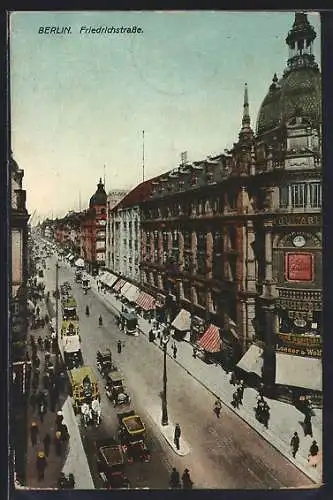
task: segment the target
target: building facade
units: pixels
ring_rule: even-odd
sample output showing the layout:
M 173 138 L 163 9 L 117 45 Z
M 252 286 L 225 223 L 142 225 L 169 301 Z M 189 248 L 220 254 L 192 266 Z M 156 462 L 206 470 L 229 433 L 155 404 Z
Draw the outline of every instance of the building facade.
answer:
M 24 484 L 25 478 L 26 444 L 27 440 L 26 429 L 26 421 L 28 398 L 28 385 L 30 366 L 26 361 L 25 357 L 28 327 L 27 312 L 28 249 L 28 223 L 29 215 L 26 208 L 26 192 L 23 188 L 22 180 L 25 172 L 21 169 L 11 155 L 9 164 L 11 179 L 11 290 L 10 305 L 11 343 L 12 383 L 10 396 L 11 400 L 11 428 L 13 447 L 15 455 L 15 468 L 18 481 Z
M 275 74 L 259 111 L 255 133 L 251 128 L 247 87 L 245 85 L 243 117 L 238 140 L 230 151 L 189 164 L 183 163 L 157 180 L 150 198 L 141 204 L 141 281 L 154 293 L 164 293 L 193 314 L 221 327 L 223 347 L 234 364 L 254 342 L 263 348 L 263 379 L 267 392 L 293 385 L 292 364 L 299 363 L 300 376 L 306 379 L 305 366 L 312 366 L 317 376 L 321 356 L 322 266 L 321 203 L 321 75 L 311 49 L 316 35 L 305 14 L 296 12 L 294 23 L 286 39 L 289 51 L 286 69 L 280 78 Z M 321 387 L 308 380 L 302 384 L 318 393 Z
M 140 184 L 126 195 L 121 201 L 112 208 L 108 208 L 107 233 L 106 267 L 111 271 L 123 276 L 136 283 L 140 283 L 140 267 L 139 269 L 141 254 L 140 227 L 140 208 L 139 203 L 150 195 L 152 187 L 152 181 L 147 181 Z
M 107 217 L 106 213 L 107 201 L 107 196 L 101 178 L 100 180 L 95 193 L 90 199 L 89 208 L 84 212 L 81 223 L 81 256 L 86 262 L 90 272 L 94 274 L 98 272 L 98 269 L 105 266 L 106 242 L 106 221 Z

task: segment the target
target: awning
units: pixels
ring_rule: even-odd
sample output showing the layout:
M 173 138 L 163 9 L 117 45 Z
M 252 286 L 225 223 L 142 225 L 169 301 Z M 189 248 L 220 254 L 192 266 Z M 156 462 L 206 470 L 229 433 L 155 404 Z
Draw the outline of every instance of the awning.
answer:
M 114 287 L 113 287 L 115 291 L 119 291 L 122 286 L 126 283 L 126 281 L 122 279 L 119 279 L 119 281 L 115 283 Z
M 254 344 L 252 344 L 236 366 L 249 373 L 254 373 L 260 377 L 262 377 L 263 359 L 262 355 L 263 353 L 263 349 Z
M 77 259 L 75 262 L 75 266 L 78 267 L 84 267 L 85 263 L 84 265 L 84 260 L 81 258 Z
M 124 282 L 126 283 L 122 286 L 121 290 L 121 294 L 125 296 L 125 295 L 127 291 L 131 286 L 132 285 L 128 282 Z
M 118 277 L 109 272 L 105 272 L 100 276 L 99 280 L 105 285 L 111 287 L 117 281 Z
M 140 293 L 140 290 L 136 287 L 134 285 L 130 284 L 130 286 L 126 291 L 124 294 L 125 298 L 130 302 L 135 302 L 138 297 Z
M 210 324 L 208 328 L 198 342 L 198 345 L 207 352 L 213 353 L 218 352 L 221 350 L 221 341 L 219 328 L 217 326 Z
M 189 331 L 191 328 L 191 313 L 186 310 L 182 309 L 181 310 L 173 321 L 171 326 L 180 331 Z
M 309 389 L 317 391 L 322 391 L 322 363 L 321 359 L 315 358 L 305 357 L 276 352 L 276 375 L 275 382 L 278 384 Z
M 136 300 L 136 302 L 138 305 L 138 306 L 147 311 L 155 308 L 155 300 L 152 296 L 145 292 L 141 291 L 139 295 Z

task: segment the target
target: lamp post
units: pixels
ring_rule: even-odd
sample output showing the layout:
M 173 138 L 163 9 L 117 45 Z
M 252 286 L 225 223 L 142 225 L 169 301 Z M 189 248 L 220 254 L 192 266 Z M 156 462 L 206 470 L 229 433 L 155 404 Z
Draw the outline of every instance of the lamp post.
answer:
M 59 330 L 58 323 L 58 316 L 59 312 L 58 308 L 59 292 L 59 283 L 58 285 L 59 277 L 59 265 L 57 260 L 56 265 L 56 335 L 58 339 L 58 328 Z
M 168 423 L 167 399 L 167 382 L 166 361 L 167 349 L 167 345 L 170 339 L 170 335 L 168 331 L 164 331 L 162 339 L 163 351 L 163 362 L 164 360 L 163 369 L 163 383 L 162 406 L 162 425 L 167 427 Z

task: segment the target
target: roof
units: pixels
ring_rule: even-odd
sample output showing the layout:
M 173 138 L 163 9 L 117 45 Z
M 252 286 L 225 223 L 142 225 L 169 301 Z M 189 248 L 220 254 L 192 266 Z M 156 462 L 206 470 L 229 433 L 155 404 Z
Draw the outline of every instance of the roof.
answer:
M 113 467 L 111 466 L 122 465 L 124 462 L 124 456 L 122 452 L 122 449 L 120 445 L 114 444 L 116 445 L 112 445 L 102 446 L 99 450 L 106 464 L 107 465 Z
M 145 430 L 145 426 L 142 421 L 140 417 L 137 415 L 133 415 L 131 416 L 125 417 L 121 420 L 125 426 L 127 430 L 130 434 L 142 434 Z
M 133 206 L 138 204 L 143 201 L 149 197 L 152 191 L 152 187 L 153 181 L 157 180 L 161 176 L 158 176 L 143 182 L 138 185 L 122 198 L 119 203 L 112 208 L 111 211 L 114 211 L 119 209 Z
M 82 384 L 84 377 L 88 375 L 92 383 L 97 383 L 97 379 L 93 370 L 92 367 L 88 366 L 83 366 L 83 367 L 70 370 L 69 372 L 71 381 L 73 385 L 78 385 Z
M 63 340 L 64 342 L 64 352 L 71 353 L 77 352 L 80 351 L 81 347 L 80 340 L 78 335 L 73 335 L 71 336 L 65 336 Z
M 106 205 L 107 201 L 107 195 L 104 188 L 104 183 L 103 185 L 101 178 L 97 186 L 97 189 L 93 196 L 90 198 L 89 207 L 92 207 L 98 205 Z

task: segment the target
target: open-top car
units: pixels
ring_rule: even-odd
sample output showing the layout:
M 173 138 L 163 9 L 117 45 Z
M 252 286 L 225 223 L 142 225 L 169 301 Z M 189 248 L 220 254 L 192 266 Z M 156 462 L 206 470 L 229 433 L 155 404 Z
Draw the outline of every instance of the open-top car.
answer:
M 119 438 L 124 450 L 126 453 L 128 462 L 132 463 L 135 461 L 141 461 L 150 462 L 151 456 L 145 441 L 145 426 L 139 415 L 136 414 L 134 410 L 117 414 L 119 422 Z
M 100 440 L 95 442 L 98 471 L 106 489 L 129 489 L 129 481 L 125 473 L 126 458 L 121 445 L 117 444 L 113 438 Z
M 100 350 L 97 351 L 96 356 L 96 361 L 97 367 L 100 373 L 105 377 L 111 372 L 116 370 L 116 368 L 112 361 L 112 354 L 110 349 L 106 349 L 106 350 L 101 352 Z
M 107 397 L 113 402 L 114 406 L 121 405 L 128 405 L 130 402 L 130 397 L 127 393 L 124 386 L 123 381 L 121 374 L 117 371 L 113 371 L 108 373 L 106 377 L 106 384 L 105 388 Z
M 138 319 L 137 315 L 134 310 L 123 307 L 119 314 L 118 321 L 119 328 L 125 332 L 127 334 L 131 335 L 138 336 Z

